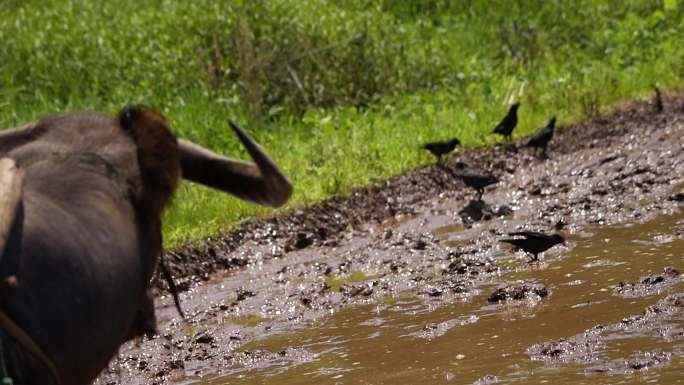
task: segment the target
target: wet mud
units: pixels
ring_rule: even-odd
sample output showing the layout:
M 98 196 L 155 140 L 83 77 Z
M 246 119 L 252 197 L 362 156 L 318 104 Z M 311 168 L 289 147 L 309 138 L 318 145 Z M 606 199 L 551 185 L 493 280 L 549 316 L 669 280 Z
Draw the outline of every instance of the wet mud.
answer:
M 538 159 L 528 150 L 512 151 L 509 145 L 459 152 L 442 166 L 428 166 L 332 200 L 282 216 L 249 222 L 227 235 L 198 246 L 168 252 L 165 258 L 183 291 L 181 298 L 187 317 L 181 321 L 161 282 L 156 300 L 159 336 L 126 344 L 97 384 L 310 384 L 404 384 L 427 383 L 483 384 L 510 383 L 676 383 L 684 366 L 684 297 L 681 274 L 684 251 L 683 171 L 684 165 L 684 115 L 678 109 L 682 99 L 667 100 L 665 112 L 657 114 L 649 103 L 630 104 L 611 115 L 559 130 L 549 148 L 550 159 Z M 499 242 L 507 233 L 524 230 L 561 233 L 568 241 L 543 253 L 537 262 Z M 464 162 L 469 170 L 495 175 L 501 182 L 487 189 L 482 200 L 451 173 Z

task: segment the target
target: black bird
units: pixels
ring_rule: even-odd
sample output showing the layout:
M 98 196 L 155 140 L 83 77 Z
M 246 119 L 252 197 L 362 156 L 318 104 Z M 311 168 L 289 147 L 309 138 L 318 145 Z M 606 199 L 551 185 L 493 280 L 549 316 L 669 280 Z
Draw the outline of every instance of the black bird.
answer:
M 533 255 L 532 261 L 538 261 L 538 254 L 547 250 L 557 244 L 565 244 L 565 240 L 561 235 L 557 234 L 548 235 L 540 232 L 523 231 L 521 232 L 515 232 L 507 234 L 510 236 L 518 236 L 523 238 L 502 239 L 499 241 L 514 245 L 515 247 Z
M 455 175 L 461 179 L 465 185 L 474 189 L 479 193 L 478 200 L 482 201 L 482 196 L 485 188 L 490 185 L 498 183 L 499 181 L 497 178 L 491 175 L 483 175 L 472 173 L 466 172 L 462 172 Z
M 554 133 L 555 125 L 556 121 L 556 117 L 554 115 L 549 121 L 546 126 L 539 131 L 528 140 L 525 146 L 528 147 L 533 147 L 537 149 L 542 149 L 542 155 L 546 158 L 548 158 L 546 151 L 548 144 L 552 138 Z
M 493 132 L 501 135 L 508 140 L 512 139 L 511 138 L 512 132 L 516 125 L 518 120 L 517 115 L 517 110 L 521 103 L 515 102 L 517 103 L 512 104 L 507 114 L 495 128 L 494 128 Z
M 655 99 L 655 108 L 657 113 L 661 113 L 664 111 L 664 107 L 663 103 L 660 89 L 656 86 L 654 85 L 653 87 L 656 94 Z
M 453 138 L 453 139 L 445 141 L 432 142 L 424 144 L 423 148 L 427 150 L 437 157 L 438 163 L 441 162 L 441 157 L 453 151 L 456 146 L 461 144 L 458 138 Z

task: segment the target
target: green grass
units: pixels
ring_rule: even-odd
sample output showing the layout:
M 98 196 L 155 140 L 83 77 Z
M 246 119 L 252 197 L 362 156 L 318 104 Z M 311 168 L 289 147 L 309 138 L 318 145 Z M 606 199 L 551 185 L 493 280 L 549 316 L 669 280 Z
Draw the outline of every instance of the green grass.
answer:
M 309 204 L 432 161 L 419 147 L 421 142 L 458 136 L 467 147 L 493 144 L 498 138 L 488 134 L 513 100 L 521 100 L 518 136 L 530 134 L 555 114 L 563 125 L 597 114 L 619 101 L 650 96 L 653 83 L 666 90 L 681 87 L 684 71 L 684 12 L 679 1 L 528 0 L 524 1 L 371 0 L 169 1 L 5 1 L 0 12 L 0 127 L 11 127 L 51 112 L 84 109 L 114 111 L 131 102 L 158 106 L 171 120 L 178 134 L 227 155 L 245 157 L 227 125 L 229 117 L 238 120 L 266 147 L 295 183 L 295 193 L 289 207 Z M 164 223 L 167 245 L 202 239 L 249 217 L 269 211 L 195 185 L 183 184 Z

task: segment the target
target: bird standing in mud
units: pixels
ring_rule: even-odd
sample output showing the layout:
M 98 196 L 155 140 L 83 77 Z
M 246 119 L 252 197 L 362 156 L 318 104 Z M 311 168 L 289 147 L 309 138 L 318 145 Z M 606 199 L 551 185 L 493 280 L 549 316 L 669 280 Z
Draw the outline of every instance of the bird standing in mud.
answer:
M 478 200 L 482 202 L 482 196 L 486 187 L 490 185 L 498 183 L 499 181 L 497 178 L 491 175 L 483 175 L 467 172 L 462 172 L 455 175 L 462 180 L 466 186 L 470 187 L 474 189 L 478 192 Z
M 538 261 L 538 254 L 543 252 L 558 244 L 565 244 L 565 240 L 561 235 L 557 234 L 548 235 L 540 232 L 526 231 L 519 232 L 515 232 L 507 234 L 510 236 L 523 237 L 519 238 L 501 239 L 500 242 L 504 242 L 513 245 L 518 249 L 521 249 L 527 253 L 532 254 L 532 261 Z
M 516 127 L 518 120 L 517 115 L 517 111 L 521 103 L 517 102 L 512 104 L 507 114 L 494 129 L 493 132 L 494 133 L 501 135 L 505 138 L 510 141 L 511 139 L 513 129 Z
M 437 157 L 437 162 L 441 163 L 442 156 L 447 154 L 454 150 L 457 145 L 460 145 L 460 141 L 458 138 L 454 138 L 446 141 L 440 141 L 427 143 L 423 145 L 423 148 L 427 150 Z
M 552 138 L 554 133 L 555 125 L 556 121 L 556 117 L 554 115 L 549 121 L 546 126 L 530 138 L 525 145 L 527 147 L 531 147 L 542 150 L 542 155 L 544 159 L 548 158 L 546 151 L 548 144 Z

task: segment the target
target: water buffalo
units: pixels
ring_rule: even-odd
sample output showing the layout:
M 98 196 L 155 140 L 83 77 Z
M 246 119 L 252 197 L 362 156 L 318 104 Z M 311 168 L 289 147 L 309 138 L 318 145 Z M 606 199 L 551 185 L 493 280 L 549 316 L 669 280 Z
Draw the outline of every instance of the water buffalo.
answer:
M 273 207 L 283 205 L 292 194 L 292 186 L 276 165 L 247 135 L 231 123 L 238 137 L 254 160 L 253 164 L 224 157 L 173 135 L 165 118 L 155 110 L 143 107 L 128 107 L 116 115 L 88 112 L 71 113 L 46 117 L 33 124 L 0 132 L 0 362 L 17 384 L 90 384 L 116 353 L 122 343 L 154 328 L 153 308 L 149 294 L 149 282 L 157 267 L 162 250 L 161 218 L 164 209 L 182 177 L 232 194 L 240 198 Z

